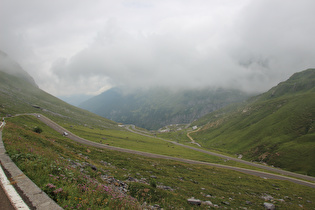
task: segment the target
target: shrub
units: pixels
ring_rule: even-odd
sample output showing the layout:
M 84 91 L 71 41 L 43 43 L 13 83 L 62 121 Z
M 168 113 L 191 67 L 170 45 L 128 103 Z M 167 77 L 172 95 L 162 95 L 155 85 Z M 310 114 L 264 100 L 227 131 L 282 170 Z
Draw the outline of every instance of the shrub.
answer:
M 157 186 L 156 181 L 155 179 L 151 179 L 150 182 L 150 186 L 154 188 L 158 187 Z
M 43 131 L 40 127 L 36 127 L 32 130 L 37 133 L 42 133 Z

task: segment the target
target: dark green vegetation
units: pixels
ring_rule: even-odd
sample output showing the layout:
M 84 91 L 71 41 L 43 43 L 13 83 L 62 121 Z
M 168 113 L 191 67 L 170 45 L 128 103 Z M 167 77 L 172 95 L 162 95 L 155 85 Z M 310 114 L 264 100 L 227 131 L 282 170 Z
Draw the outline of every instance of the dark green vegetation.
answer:
M 41 128 L 36 126 L 37 127 L 34 127 L 33 131 L 37 133 L 41 133 L 42 131 L 42 129 Z
M 196 90 L 173 90 L 166 88 L 153 88 L 146 90 L 141 89 L 127 93 L 118 88 L 113 88 L 103 93 L 88 100 L 79 106 L 99 115 L 115 121 L 126 124 L 134 124 L 140 127 L 152 130 L 156 130 L 166 125 L 175 124 L 189 123 L 208 113 L 223 107 L 229 104 L 242 101 L 248 98 L 250 96 L 243 92 L 237 90 L 217 89 L 211 88 Z
M 310 69 L 295 74 L 286 81 L 281 83 L 267 92 L 258 96 L 252 98 L 242 105 L 235 105 L 210 114 L 193 123 L 203 127 L 200 131 L 191 135 L 199 143 L 204 147 L 215 149 L 232 154 L 241 154 L 248 160 L 262 161 L 275 166 L 288 170 L 314 176 L 315 174 L 315 129 L 314 125 L 315 111 L 315 69 Z
M 156 204 L 165 209 L 204 209 L 208 207 L 204 203 L 200 207 L 192 205 L 187 202 L 188 198 L 194 197 L 203 201 L 209 201 L 223 208 L 239 208 L 244 207 L 254 209 L 264 209 L 263 203 L 270 199 L 266 202 L 274 203 L 278 209 L 299 209 L 301 204 L 305 209 L 314 209 L 315 191 L 311 188 L 298 185 L 288 182 L 264 179 L 232 171 L 197 165 L 193 165 L 172 161 L 149 158 L 90 147 L 80 145 L 59 134 L 32 116 L 20 116 L 7 119 L 7 124 L 3 131 L 3 138 L 7 152 L 16 163 L 20 169 L 61 206 L 66 209 L 124 209 L 140 209 Z M 39 134 L 32 130 L 37 126 L 42 128 L 43 132 Z

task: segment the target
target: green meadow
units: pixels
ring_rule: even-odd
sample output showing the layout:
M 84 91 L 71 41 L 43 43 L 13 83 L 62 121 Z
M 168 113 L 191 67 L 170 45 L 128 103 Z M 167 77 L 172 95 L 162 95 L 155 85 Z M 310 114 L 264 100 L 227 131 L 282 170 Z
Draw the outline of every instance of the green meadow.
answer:
M 200 165 L 194 165 L 173 161 L 150 158 L 81 145 L 72 141 L 56 132 L 32 116 L 21 116 L 7 119 L 7 124 L 3 131 L 3 140 L 8 154 L 21 170 L 62 207 L 66 209 L 142 209 L 154 206 L 166 209 L 206 209 L 214 206 L 229 209 L 234 208 L 263 209 L 263 202 L 269 202 L 275 204 L 278 209 L 297 209 L 302 207 L 306 209 L 314 209 L 315 192 L 313 188 L 306 187 L 284 181 L 265 179 L 233 171 Z M 157 141 L 128 133 L 104 130 L 101 134 L 99 130 L 72 126 L 79 136 L 83 133 L 95 141 L 102 139 L 106 143 L 116 146 L 131 141 Z M 197 206 L 188 203 L 187 199 L 192 197 L 205 201 L 211 201 L 212 206 L 205 204 Z M 176 148 L 169 148 L 165 142 L 159 142 L 169 151 L 173 152 Z
M 193 124 L 203 128 L 198 132 L 190 134 L 194 139 L 204 147 L 218 150 L 225 153 L 234 154 L 243 154 L 244 159 L 262 162 L 287 170 L 303 174 L 315 176 L 315 123 L 314 119 L 315 113 L 315 69 L 311 69 L 295 74 L 286 81 L 281 83 L 267 92 L 258 96 L 254 97 L 242 105 L 234 105 L 210 114 L 193 123 Z

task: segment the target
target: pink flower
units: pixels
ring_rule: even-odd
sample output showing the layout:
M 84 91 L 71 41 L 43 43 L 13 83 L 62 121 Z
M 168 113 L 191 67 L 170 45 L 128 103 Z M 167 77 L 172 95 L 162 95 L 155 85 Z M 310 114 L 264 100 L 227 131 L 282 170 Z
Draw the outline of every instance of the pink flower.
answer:
M 56 188 L 56 186 L 52 185 L 54 184 L 49 183 L 45 186 L 51 189 L 54 188 Z
M 60 188 L 53 191 L 56 195 L 57 194 L 63 192 L 63 190 L 64 189 Z

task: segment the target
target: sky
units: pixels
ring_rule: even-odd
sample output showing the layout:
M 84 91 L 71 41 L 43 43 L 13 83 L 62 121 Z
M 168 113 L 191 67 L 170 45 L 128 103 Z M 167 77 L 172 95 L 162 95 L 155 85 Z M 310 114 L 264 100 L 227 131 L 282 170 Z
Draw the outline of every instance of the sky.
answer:
M 33 77 L 40 88 L 56 96 L 89 95 L 96 95 L 112 87 L 123 86 L 130 88 L 137 88 L 161 86 L 176 88 L 201 88 L 211 86 L 230 88 L 237 88 L 251 92 L 263 92 L 283 81 L 296 72 L 315 67 L 315 0 L 207 0 L 93 0 L 56 0 L 52 1 L 32 0 L 2 0 L 0 4 L 0 49 L 14 59 Z

